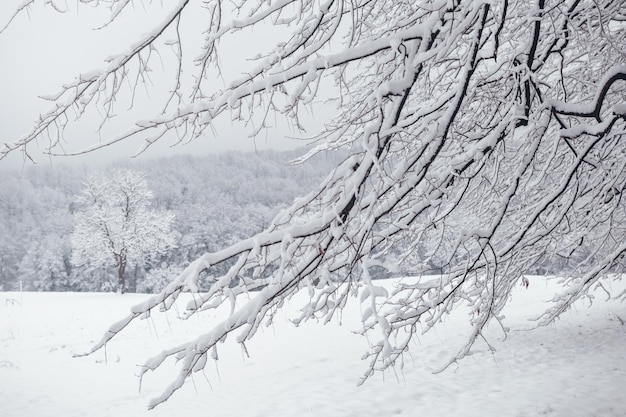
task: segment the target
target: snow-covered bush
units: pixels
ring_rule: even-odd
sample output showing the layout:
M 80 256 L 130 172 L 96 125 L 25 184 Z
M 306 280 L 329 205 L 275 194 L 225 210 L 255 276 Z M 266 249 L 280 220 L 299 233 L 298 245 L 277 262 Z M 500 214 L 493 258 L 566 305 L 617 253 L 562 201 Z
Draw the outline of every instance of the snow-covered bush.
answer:
M 175 265 L 169 265 L 163 262 L 159 267 L 150 269 L 146 274 L 145 278 L 137 284 L 137 292 L 148 293 L 157 293 L 163 290 L 171 280 L 173 276 L 177 276 L 183 269 L 182 267 Z

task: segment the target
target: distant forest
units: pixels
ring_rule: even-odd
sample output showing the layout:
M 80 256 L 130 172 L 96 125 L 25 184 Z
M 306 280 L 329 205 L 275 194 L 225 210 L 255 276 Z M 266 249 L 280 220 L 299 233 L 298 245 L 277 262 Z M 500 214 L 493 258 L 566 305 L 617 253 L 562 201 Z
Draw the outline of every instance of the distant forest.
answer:
M 345 155 L 338 152 L 320 154 L 301 164 L 288 163 L 302 154 L 303 150 L 284 152 L 269 151 L 254 153 L 232 152 L 201 157 L 177 156 L 146 161 L 120 161 L 98 170 L 103 171 L 124 168 L 144 173 L 154 195 L 154 206 L 175 213 L 173 228 L 177 235 L 176 248 L 152 263 L 134 267 L 128 274 L 128 291 L 153 292 L 159 290 L 189 263 L 204 253 L 219 250 L 268 226 L 280 209 L 289 206 L 295 197 L 311 192 Z M 61 291 L 108 291 L 114 288 L 114 272 L 108 268 L 96 270 L 76 267 L 71 262 L 72 248 L 70 238 L 73 230 L 77 196 L 81 191 L 84 179 L 93 168 L 59 165 L 28 167 L 21 171 L 0 173 L 0 290 Z

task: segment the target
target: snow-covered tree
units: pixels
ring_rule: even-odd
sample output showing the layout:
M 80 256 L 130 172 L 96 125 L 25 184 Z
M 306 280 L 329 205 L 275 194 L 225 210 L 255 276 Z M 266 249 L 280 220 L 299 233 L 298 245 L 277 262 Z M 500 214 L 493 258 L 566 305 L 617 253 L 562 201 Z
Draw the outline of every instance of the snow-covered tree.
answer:
M 76 202 L 81 206 L 75 215 L 75 227 L 72 236 L 72 262 L 77 266 L 89 265 L 96 268 L 107 267 L 115 267 L 117 274 L 117 292 L 124 293 L 126 289 L 126 272 L 129 267 L 138 265 L 142 266 L 147 262 L 175 246 L 175 235 L 170 228 L 174 216 L 170 212 L 156 210 L 151 207 L 152 193 L 148 188 L 146 180 L 142 174 L 129 170 L 116 170 L 109 173 L 102 172 L 91 174 L 85 182 L 85 187 Z
M 563 293 L 556 296 L 539 323 L 549 323 L 587 292 L 622 267 L 626 248 L 623 192 L 626 186 L 626 101 L 626 8 L 620 0 L 431 0 L 401 1 L 395 0 L 237 1 L 232 11 L 229 3 L 185 0 L 167 4 L 168 14 L 97 71 L 79 75 L 53 97 L 54 105 L 23 138 L 0 148 L 0 155 L 16 149 L 27 152 L 37 138 L 46 137 L 50 152 L 61 150 L 62 131 L 74 113 L 96 106 L 106 118 L 111 117 L 126 80 L 132 88 L 148 75 L 150 64 L 171 50 L 174 54 L 173 79 L 161 111 L 153 118 L 142 120 L 100 146 L 134 136 L 143 137 L 147 146 L 172 131 L 183 141 L 203 135 L 220 116 L 250 125 L 255 135 L 280 116 L 302 129 L 304 111 L 320 109 L 316 100 L 325 100 L 325 110 L 336 106 L 336 116 L 315 136 L 319 144 L 305 158 L 321 151 L 346 146 L 353 154 L 334 169 L 317 189 L 277 215 L 266 231 L 197 259 L 156 296 L 140 306 L 108 332 L 93 349 L 99 349 L 129 322 L 158 306 L 170 306 L 183 290 L 196 290 L 199 275 L 231 261 L 233 265 L 187 309 L 188 316 L 201 309 L 214 308 L 254 289 L 249 302 L 233 308 L 233 314 L 197 339 L 167 351 L 146 363 L 143 374 L 173 356 L 180 360 L 180 377 L 150 404 L 164 402 L 195 371 L 202 369 L 217 345 L 231 335 L 244 344 L 284 301 L 301 290 L 311 297 L 296 322 L 318 316 L 329 321 L 362 284 L 363 332 L 370 335 L 369 365 L 362 380 L 401 361 L 414 334 L 437 326 L 448 312 L 462 304 L 470 306 L 471 333 L 450 363 L 465 356 L 488 322 L 501 319 L 501 310 L 524 273 L 550 256 L 569 260 L 569 275 L 563 279 Z M 267 30 L 276 41 L 259 45 L 250 60 L 240 63 L 241 77 L 223 73 L 224 84 L 215 83 L 231 40 Z M 374 267 L 404 268 L 416 249 L 425 255 L 410 267 L 417 277 L 400 284 L 390 295 L 370 278 Z M 111 6 L 111 21 L 128 12 L 131 1 L 113 0 L 106 2 L 84 1 Z M 203 32 L 203 40 L 198 47 L 187 34 Z M 443 275 L 429 276 L 433 263 Z
M 69 289 L 70 277 L 70 250 L 67 236 L 62 237 L 49 234 L 33 242 L 19 264 L 18 272 L 20 281 L 24 282 L 24 288 L 33 291 L 60 291 Z
M 72 194 L 76 192 L 65 188 L 69 185 L 63 179 L 64 169 L 58 169 L 54 175 L 49 171 L 42 169 L 37 176 L 32 169 L 22 173 L 6 172 L 1 174 L 0 189 L 0 278 L 0 287 L 5 283 L 5 290 L 18 290 L 22 281 L 23 288 L 31 289 L 66 290 L 66 276 L 69 271 L 69 236 L 72 226 L 71 217 L 68 212 Z M 50 182 L 39 182 L 43 178 Z

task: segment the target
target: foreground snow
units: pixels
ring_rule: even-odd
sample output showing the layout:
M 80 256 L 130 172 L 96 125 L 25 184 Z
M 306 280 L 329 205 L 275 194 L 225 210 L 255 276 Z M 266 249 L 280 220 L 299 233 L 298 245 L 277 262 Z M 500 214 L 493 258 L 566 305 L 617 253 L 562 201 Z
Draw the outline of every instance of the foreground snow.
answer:
M 402 370 L 379 374 L 357 389 L 356 382 L 367 364 L 359 359 L 368 347 L 365 339 L 351 332 L 359 328 L 359 303 L 354 303 L 343 313 L 342 320 L 325 326 L 311 322 L 296 328 L 288 322 L 289 315 L 280 314 L 274 326 L 262 330 L 247 347 L 251 357 L 246 357 L 239 346 L 228 341 L 221 347 L 218 365 L 211 363 L 168 401 L 151 412 L 145 410 L 148 400 L 160 393 L 176 372 L 174 363 L 144 379 L 141 391 L 135 374 L 139 365 L 162 349 L 191 338 L 199 328 L 209 326 L 215 312 L 184 322 L 177 320 L 174 311 L 137 323 L 102 351 L 88 357 L 72 359 L 72 354 L 84 352 L 99 338 L 106 327 L 126 313 L 130 305 L 144 300 L 146 295 L 51 293 L 0 293 L 0 415 L 4 417 L 88 416 L 111 416 L 122 417 L 190 415 L 233 416 L 492 416 L 626 416 L 623 392 L 626 376 L 626 305 L 612 301 L 604 303 L 600 292 L 593 306 L 581 301 L 552 326 L 527 331 L 533 324 L 526 319 L 538 315 L 557 287 L 545 278 L 531 277 L 529 289 L 519 287 L 505 313 L 510 333 L 505 342 L 497 326 L 491 326 L 486 338 L 497 351 L 492 354 L 482 341 L 473 348 L 473 354 L 441 374 L 431 374 L 459 349 L 469 328 L 462 313 L 452 317 L 435 333 L 420 336 Z M 299 304 L 294 299 L 286 309 L 293 312 Z

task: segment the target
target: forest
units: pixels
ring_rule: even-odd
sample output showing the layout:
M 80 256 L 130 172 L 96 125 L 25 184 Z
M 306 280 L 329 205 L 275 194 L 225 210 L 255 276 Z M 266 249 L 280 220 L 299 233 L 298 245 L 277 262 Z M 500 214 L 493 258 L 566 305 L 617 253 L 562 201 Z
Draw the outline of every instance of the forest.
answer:
M 153 194 L 152 204 L 156 209 L 166 210 L 174 215 L 172 226 L 176 241 L 173 249 L 146 264 L 133 266 L 128 272 L 128 292 L 157 292 L 190 262 L 206 252 L 215 251 L 264 229 L 280 209 L 290 206 L 294 198 L 317 186 L 324 175 L 346 155 L 341 152 L 329 152 L 301 164 L 291 164 L 303 151 L 230 152 L 201 157 L 182 155 L 145 161 L 121 160 L 99 169 L 106 177 L 109 172 L 122 168 L 138 172 L 144 175 Z M 0 236 L 0 290 L 57 291 L 111 291 L 116 289 L 113 267 L 92 268 L 88 265 L 77 266 L 73 263 L 71 238 L 77 209 L 77 199 L 92 168 L 55 163 L 41 166 L 29 166 L 22 170 L 0 171 Z
M 0 235 L 0 291 L 117 291 L 113 261 L 107 267 L 72 263 L 73 246 L 70 238 L 75 228 L 78 207 L 77 203 L 86 178 L 95 172 L 106 178 L 117 170 L 124 169 L 137 173 L 146 178 L 149 190 L 153 193 L 152 207 L 173 214 L 172 230 L 175 242 L 172 248 L 145 262 L 132 265 L 127 274 L 126 290 L 130 292 L 151 293 L 159 292 L 194 260 L 206 253 L 215 252 L 266 229 L 281 209 L 285 209 L 298 197 L 317 187 L 326 173 L 347 156 L 339 150 L 322 153 L 302 163 L 296 163 L 303 149 L 289 151 L 229 152 L 204 156 L 178 155 L 151 160 L 122 159 L 98 169 L 60 163 L 41 166 L 29 166 L 22 170 L 1 170 L 0 195 Z M 429 244 L 411 248 L 411 241 L 398 244 L 397 252 L 406 251 L 402 270 L 376 265 L 371 266 L 373 278 L 412 275 L 418 270 L 432 274 L 445 273 L 445 259 L 427 255 Z M 572 264 L 593 253 L 590 247 L 581 247 L 578 256 L 572 259 L 555 254 L 545 256 L 527 273 L 548 274 L 572 273 Z M 199 286 L 206 290 L 216 275 L 226 273 L 230 263 L 216 267 Z

